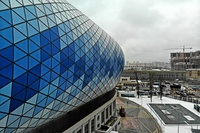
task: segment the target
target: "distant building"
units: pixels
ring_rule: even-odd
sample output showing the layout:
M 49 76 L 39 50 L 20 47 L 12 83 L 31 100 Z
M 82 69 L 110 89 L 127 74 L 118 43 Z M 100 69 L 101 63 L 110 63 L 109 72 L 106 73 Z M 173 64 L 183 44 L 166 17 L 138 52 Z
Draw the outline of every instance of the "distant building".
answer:
M 137 62 L 139 61 L 135 62 L 131 62 L 133 63 L 127 61 L 126 64 L 125 69 L 129 69 L 144 70 L 159 69 L 170 69 L 170 63 L 162 62 L 155 62 L 149 63 Z
M 136 78 L 136 73 L 137 75 L 139 80 L 150 80 L 148 79 L 152 78 L 152 80 L 157 81 L 163 80 L 170 81 L 175 81 L 177 79 L 185 81 L 186 79 L 185 71 L 174 71 L 158 70 L 159 69 L 153 70 L 138 70 L 131 69 L 127 70 L 124 70 L 121 76 L 122 77 L 130 77 L 130 80 L 135 80 Z
M 186 79 L 193 80 L 200 80 L 200 68 L 196 69 L 187 69 L 186 72 Z
M 196 51 L 194 52 L 187 52 L 183 53 L 183 52 L 170 53 L 171 69 L 174 70 L 184 70 L 194 68 L 200 68 L 200 51 Z

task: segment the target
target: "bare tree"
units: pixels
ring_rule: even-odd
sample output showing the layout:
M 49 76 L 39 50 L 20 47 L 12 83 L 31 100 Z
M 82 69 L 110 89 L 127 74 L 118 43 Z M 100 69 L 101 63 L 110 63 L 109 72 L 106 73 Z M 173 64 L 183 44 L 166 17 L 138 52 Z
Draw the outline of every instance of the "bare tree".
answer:
M 150 90 L 150 94 L 149 92 L 151 101 L 152 103 L 153 90 L 153 75 L 150 71 L 149 74 L 149 81 L 150 85 L 149 83 Z

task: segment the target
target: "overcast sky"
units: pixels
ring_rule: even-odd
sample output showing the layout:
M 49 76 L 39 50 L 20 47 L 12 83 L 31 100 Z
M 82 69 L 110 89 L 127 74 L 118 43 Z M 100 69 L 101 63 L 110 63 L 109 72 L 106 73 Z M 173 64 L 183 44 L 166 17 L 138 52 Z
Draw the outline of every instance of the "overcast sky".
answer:
M 186 52 L 195 51 L 200 50 L 200 0 L 66 0 L 71 4 L 81 11 L 81 12 L 87 16 L 99 26 L 116 40 L 122 48 L 125 56 L 125 60 L 131 62 L 135 61 L 144 62 L 151 62 L 155 61 L 168 62 L 170 61 L 170 52 L 182 52 L 183 45 L 187 48 L 192 47 L 192 49 L 185 49 Z M 166 49 L 170 49 L 171 48 L 181 48 L 179 49 L 163 50 Z

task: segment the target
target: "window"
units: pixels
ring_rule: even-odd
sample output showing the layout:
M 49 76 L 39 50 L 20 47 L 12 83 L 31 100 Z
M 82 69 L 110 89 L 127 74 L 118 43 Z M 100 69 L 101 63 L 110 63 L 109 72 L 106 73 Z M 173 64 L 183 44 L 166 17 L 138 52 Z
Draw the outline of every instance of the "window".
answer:
M 106 108 L 106 119 L 108 119 L 108 108 Z
M 95 131 L 94 130 L 94 119 L 92 119 L 91 124 L 91 132 Z
M 101 112 L 101 122 L 104 123 L 104 112 L 105 111 Z
M 90 133 L 88 132 L 89 128 L 89 125 L 88 122 L 85 126 L 85 133 Z

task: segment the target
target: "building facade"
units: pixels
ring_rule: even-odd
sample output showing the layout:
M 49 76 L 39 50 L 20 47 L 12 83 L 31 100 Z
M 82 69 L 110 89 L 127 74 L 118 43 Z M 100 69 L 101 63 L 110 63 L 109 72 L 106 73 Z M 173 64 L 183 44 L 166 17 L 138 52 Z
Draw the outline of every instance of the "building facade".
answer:
M 184 52 L 186 53 L 181 52 L 171 53 L 170 55 L 171 65 L 171 69 L 174 70 L 183 70 L 195 68 L 196 70 L 196 68 L 200 68 L 200 51 L 196 51 L 194 52 Z
M 135 80 L 136 79 L 136 75 L 137 73 L 138 80 L 146 81 L 152 79 L 150 80 L 159 81 L 165 81 L 163 80 L 170 81 L 175 81 L 177 79 L 185 81 L 186 79 L 186 75 L 185 71 L 166 71 L 158 70 L 160 71 L 156 70 L 138 70 L 130 69 L 128 70 L 124 70 L 121 76 L 124 77 L 130 77 L 131 80 Z
M 191 80 L 200 80 L 200 68 L 198 69 L 187 69 L 186 72 L 186 79 Z
M 8 0 L 0 1 L 0 95 L 0 133 L 15 132 L 46 132 L 51 133 L 68 131 L 73 132 L 79 132 L 88 129 L 86 133 L 94 132 L 94 130 L 98 130 L 115 112 L 115 101 L 114 103 L 115 92 L 114 88 L 118 81 L 122 72 L 124 64 L 124 57 L 123 52 L 118 43 L 87 17 L 69 3 L 64 0 L 22 0 L 18 1 Z M 81 130 L 75 129 L 72 126 L 78 124 L 77 128 L 81 128 Z M 89 119 L 85 117 L 90 115 Z M 97 120 L 98 116 L 102 118 Z M 81 124 L 82 120 L 86 121 Z M 103 114 L 100 116 L 99 113 Z
M 170 67 L 170 63 L 164 62 L 155 62 L 149 63 L 135 62 L 131 62 L 127 61 L 125 66 L 124 69 L 128 69 L 143 70 L 158 69 L 170 69 L 171 65 Z

